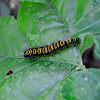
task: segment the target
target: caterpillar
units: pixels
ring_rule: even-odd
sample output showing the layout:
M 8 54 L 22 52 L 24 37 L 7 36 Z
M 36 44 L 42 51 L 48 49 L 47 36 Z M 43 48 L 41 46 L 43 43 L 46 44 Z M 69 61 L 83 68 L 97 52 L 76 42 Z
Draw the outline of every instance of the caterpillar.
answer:
M 78 44 L 79 42 L 79 38 L 72 38 L 74 39 L 70 39 L 65 41 L 59 41 L 56 43 L 46 46 L 34 48 L 31 48 L 27 50 L 24 52 L 24 57 L 26 58 L 30 58 L 28 59 L 33 58 L 39 57 L 39 58 L 43 56 L 45 57 L 46 56 L 55 54 L 61 50 L 65 49 L 63 48 L 67 48 L 72 44 Z

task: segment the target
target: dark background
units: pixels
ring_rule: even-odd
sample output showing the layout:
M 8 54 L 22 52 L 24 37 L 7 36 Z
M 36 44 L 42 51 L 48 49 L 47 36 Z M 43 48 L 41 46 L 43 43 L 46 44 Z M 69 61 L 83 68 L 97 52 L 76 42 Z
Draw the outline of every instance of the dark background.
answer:
M 0 0 L 0 17 L 4 17 L 10 15 L 14 16 L 15 19 L 17 19 L 17 15 L 20 7 L 21 2 L 17 0 Z

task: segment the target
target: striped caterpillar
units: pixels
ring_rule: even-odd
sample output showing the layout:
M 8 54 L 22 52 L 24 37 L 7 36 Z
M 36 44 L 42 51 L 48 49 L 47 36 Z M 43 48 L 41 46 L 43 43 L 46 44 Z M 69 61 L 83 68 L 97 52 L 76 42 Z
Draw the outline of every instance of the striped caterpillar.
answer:
M 33 58 L 45 56 L 44 57 L 46 56 L 55 54 L 61 50 L 65 49 L 63 48 L 67 48 L 72 44 L 78 44 L 79 42 L 79 38 L 72 38 L 74 39 L 70 39 L 65 41 L 59 41 L 56 43 L 46 46 L 34 48 L 31 48 L 27 50 L 24 52 L 24 57 L 26 58 L 30 58 L 28 59 Z

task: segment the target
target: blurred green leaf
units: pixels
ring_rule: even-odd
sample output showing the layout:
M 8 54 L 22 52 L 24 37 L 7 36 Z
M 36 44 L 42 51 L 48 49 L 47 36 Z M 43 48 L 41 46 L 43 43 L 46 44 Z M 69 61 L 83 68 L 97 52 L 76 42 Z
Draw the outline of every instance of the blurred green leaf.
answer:
M 18 0 L 20 1 L 24 1 L 33 2 L 40 3 L 47 4 L 47 0 Z
M 66 98 L 68 100 L 74 100 L 72 99 L 77 100 L 99 100 L 100 98 L 99 94 L 100 92 L 100 69 L 89 69 L 87 70 L 82 71 L 78 72 L 77 72 L 71 75 L 67 80 L 64 86 L 62 91 L 63 93 L 64 98 Z

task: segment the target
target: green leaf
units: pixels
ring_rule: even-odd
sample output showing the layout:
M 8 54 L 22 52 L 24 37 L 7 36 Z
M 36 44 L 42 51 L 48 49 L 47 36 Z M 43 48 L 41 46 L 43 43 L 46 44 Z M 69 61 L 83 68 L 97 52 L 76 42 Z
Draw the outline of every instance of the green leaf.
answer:
M 92 0 L 78 0 L 77 3 L 77 12 L 75 20 L 75 24 L 76 23 L 85 15 L 91 10 L 91 4 Z
M 77 0 L 51 0 L 52 2 L 52 3 L 56 9 L 58 14 L 60 15 L 60 17 L 66 25 L 66 26 L 68 29 L 72 27 L 73 26 L 77 11 Z M 66 12 L 66 13 L 65 14 L 65 12 Z
M 100 59 L 100 34 L 99 36 L 100 33 L 98 34 L 93 35 L 94 37 L 95 42 L 97 47 L 96 52 L 97 55 Z
M 93 36 L 91 35 L 87 35 L 83 38 L 82 36 L 81 40 L 82 44 L 80 48 L 80 54 L 83 55 L 81 54 L 95 43 L 94 40 Z
M 21 11 L 19 12 L 18 21 L 15 21 L 11 16 L 4 18 L 0 18 L 0 25 L 1 23 L 0 30 L 0 36 L 3 36 L 0 40 L 0 54 L 0 69 L 2 73 L 1 72 L 0 85 L 0 95 L 2 95 L 2 96 L 1 100 L 5 100 L 8 99 L 13 100 L 12 96 L 13 97 L 18 100 L 19 98 L 20 100 L 24 99 L 28 100 L 29 99 L 50 98 L 52 97 L 49 95 L 53 95 L 56 99 L 55 95 L 59 93 L 57 92 L 59 91 L 55 90 L 55 85 L 59 82 L 61 81 L 77 67 L 78 59 L 74 59 L 77 58 L 77 52 L 75 47 L 73 48 L 69 48 L 69 50 L 66 49 L 51 57 L 51 56 L 44 59 L 45 60 L 40 59 L 39 61 L 37 60 L 27 60 L 23 58 L 23 54 L 24 55 L 22 50 L 25 50 L 25 48 L 39 46 L 38 43 L 39 45 L 42 41 L 44 46 L 48 44 L 48 45 L 54 41 L 54 42 L 58 41 L 57 36 L 55 40 L 55 36 L 52 42 L 52 36 L 49 40 L 47 39 L 44 44 L 44 42 L 43 42 L 45 37 L 48 36 L 48 32 L 51 31 L 51 36 L 55 35 L 60 35 L 58 36 L 64 37 L 64 34 L 66 34 L 67 29 L 63 22 L 57 14 L 56 10 L 50 6 L 42 4 L 41 4 L 31 3 L 25 2 L 26 6 L 28 5 L 29 4 L 29 8 L 24 8 L 24 3 L 21 5 L 23 5 Z M 42 12 L 40 8 L 40 13 L 44 13 L 44 12 L 48 13 L 48 10 L 51 10 L 51 17 L 47 15 L 52 21 L 51 25 L 50 23 L 51 21 L 49 21 L 44 17 L 41 22 L 35 18 L 38 18 L 32 14 L 34 13 L 32 12 L 36 12 L 37 6 L 43 6 Z M 45 19 L 46 21 L 46 22 L 44 26 L 47 27 L 42 33 L 38 32 L 38 29 L 41 29 L 40 25 L 41 27 L 43 20 L 45 23 Z M 14 73 L 10 76 L 6 76 L 6 73 L 10 70 L 14 71 L 12 72 Z M 28 16 L 30 16 L 28 21 L 26 14 L 29 12 Z M 47 26 L 51 26 L 54 22 L 56 22 L 51 28 Z M 43 38 L 39 42 L 40 38 L 38 36 L 39 36 Z M 35 38 L 35 33 L 37 36 L 39 38 Z M 51 91 L 56 91 L 56 94 L 52 94 L 55 93 Z M 45 31 L 45 35 L 41 36 Z M 21 15 L 25 14 L 25 17 Z M 34 23 L 30 22 L 34 20 Z M 32 27 L 28 26 L 32 24 Z M 20 33 L 18 29 L 18 27 L 20 29 Z M 34 9 L 32 6 L 34 4 Z M 63 31 L 63 29 L 65 29 L 64 33 Z M 32 32 L 31 28 L 32 29 L 34 30 Z M 73 53 L 73 56 L 70 55 Z M 32 7 L 32 11 L 30 8 Z M 57 15 L 57 20 L 56 18 Z M 62 35 L 60 34 L 63 33 Z M 32 39 L 27 39 L 30 38 Z M 6 97 L 5 95 L 6 92 Z
M 45 100 L 49 99 L 52 100 L 65 100 L 62 95 L 62 90 L 63 86 L 67 79 L 69 75 L 75 72 L 77 67 L 81 67 L 81 58 L 80 54 L 82 54 L 82 52 L 93 44 L 95 40 L 93 35 L 86 35 L 92 30 L 88 30 L 87 34 L 83 33 L 87 30 L 81 31 L 81 24 L 80 23 L 84 21 L 85 19 L 88 24 L 91 20 L 86 20 L 88 15 L 94 13 L 93 11 L 96 10 L 99 14 L 99 10 L 97 10 L 99 6 L 94 8 L 89 7 L 90 2 L 83 8 L 82 9 L 83 13 L 76 10 L 81 8 L 81 4 L 79 8 L 78 8 L 76 0 L 53 0 L 49 1 L 49 0 L 47 1 L 48 5 L 43 4 L 43 1 L 42 3 L 26 2 L 22 2 L 18 16 L 17 22 L 13 17 L 9 16 L 4 18 L 0 18 L 0 68 L 1 72 L 0 76 L 0 96 L 1 96 L 0 100 L 9 100 L 7 99 L 13 100 L 13 98 L 16 100 L 29 100 L 33 99 L 40 100 L 40 99 Z M 58 53 L 53 55 L 54 56 L 43 57 L 39 59 L 26 59 L 23 57 L 24 53 L 24 51 L 30 48 L 34 48 L 42 46 L 46 46 L 56 42 L 60 40 L 64 40 L 73 38 L 74 36 L 78 36 L 80 39 L 79 49 L 77 46 L 73 46 L 69 48 L 59 52 Z M 6 75 L 9 70 L 12 70 L 13 72 L 11 75 L 7 76 Z M 87 24 L 83 24 L 82 26 L 83 28 L 87 26 Z M 94 19 L 97 15 L 97 21 L 99 15 L 95 14 Z M 89 37 L 91 37 L 91 41 L 88 41 Z M 99 29 L 97 25 L 98 24 L 95 24 L 97 29 Z M 85 10 L 87 8 L 91 10 L 85 11 Z M 84 32 L 79 35 L 80 34 L 76 32 Z M 83 35 L 85 39 L 81 40 Z M 81 13 L 81 17 L 77 16 Z M 90 29 L 93 28 L 91 24 Z M 75 30 L 75 34 L 73 31 L 71 30 Z M 98 31 L 96 30 L 96 32 L 100 32 Z M 86 48 L 83 47 L 86 46 Z
M 22 53 L 24 52 L 21 52 L 22 49 L 26 47 L 28 48 L 29 45 L 25 37 L 23 37 L 23 36 L 19 31 L 17 28 L 17 23 L 14 19 L 13 17 L 9 16 L 10 17 L 0 18 L 0 25 L 1 23 L 0 28 L 0 39 L 1 37 L 0 42 L 0 56 L 9 57 L 19 57 L 24 54 Z
M 78 37 L 82 37 L 81 40 L 82 40 L 81 43 L 82 44 L 80 48 L 80 50 L 81 50 L 83 51 L 79 53 L 82 55 L 82 52 L 94 44 L 94 40 L 97 46 L 96 53 L 99 58 L 100 58 L 100 54 L 99 50 L 100 52 L 99 43 L 100 45 L 99 41 L 99 37 L 100 29 L 99 30 L 100 26 L 100 4 L 94 8 L 88 13 L 79 20 L 74 26 L 71 30 L 71 33 L 73 33 L 69 36 L 73 35 L 71 36 Z M 86 36 L 86 37 L 83 38 L 83 36 Z M 88 35 L 88 38 L 87 36 Z
M 10 57 L 3 59 L 0 63 L 0 69 L 2 73 L 1 72 L 0 85 L 0 95 L 2 95 L 2 96 L 1 100 L 6 100 L 7 98 L 12 99 L 13 96 L 16 99 L 21 99 L 19 100 L 25 99 L 27 99 L 26 100 L 30 98 L 30 99 L 34 99 L 38 97 L 39 95 L 44 98 L 46 98 L 48 95 L 50 99 L 50 97 L 48 93 L 45 97 L 43 93 L 47 90 L 54 86 L 56 84 L 60 81 L 73 70 L 76 66 L 71 64 L 63 63 L 59 62 L 47 61 L 39 61 L 35 62 L 33 61 L 29 61 L 19 58 L 8 58 Z M 7 71 L 11 69 L 15 73 L 9 77 L 10 76 L 6 76 Z M 5 91 L 7 95 L 5 96 Z M 20 93 L 20 98 L 19 96 Z M 50 91 L 52 91 L 51 89 Z
M 89 69 L 87 70 L 82 71 L 78 72 L 77 72 L 73 74 L 68 78 L 67 79 L 67 80 L 64 86 L 62 91 L 63 93 L 64 98 L 68 99 L 69 100 L 74 100 L 72 99 L 77 100 L 99 100 L 100 98 L 99 94 L 100 92 L 100 69 Z
M 87 14 L 83 17 L 82 17 L 80 21 L 76 23 L 74 27 L 73 27 L 71 31 L 74 35 L 75 33 L 75 36 L 80 37 L 78 36 L 83 36 L 89 34 L 98 34 L 100 31 L 99 29 L 100 25 L 100 5 L 97 6 Z
M 39 4 L 26 2 L 23 2 L 19 13 L 18 19 L 19 25 L 18 27 L 19 29 L 22 33 L 28 40 L 29 44 L 30 42 L 31 47 L 36 47 L 49 45 L 56 42 L 60 40 L 64 40 L 65 36 L 67 36 L 68 33 L 69 35 L 69 31 L 65 24 L 57 13 L 57 11 L 50 5 Z M 78 55 L 77 52 L 78 52 L 76 48 L 72 48 L 67 50 L 65 49 L 64 51 L 58 52 L 60 53 L 56 55 L 52 58 L 53 57 L 49 57 L 48 59 L 53 59 L 66 61 L 71 62 L 78 63 L 78 60 L 76 59 Z M 25 6 L 26 5 L 25 9 L 23 6 L 23 5 Z M 73 56 L 70 55 L 74 54 L 73 55 Z M 22 13 L 25 12 L 27 13 Z M 66 37 L 69 38 L 71 37 Z M 33 7 L 34 5 L 34 9 Z M 27 6 L 27 10 L 26 8 Z M 30 18 L 29 16 L 30 14 Z
M 33 2 L 40 3 L 47 4 L 47 1 L 45 0 L 18 0 L 20 1 L 24 1 Z
M 81 18 L 85 16 L 87 14 L 95 7 L 100 4 L 100 1 L 98 0 L 94 1 L 96 0 L 78 0 L 77 5 L 77 14 L 75 19 L 75 23 L 79 21 L 80 19 L 81 21 Z

